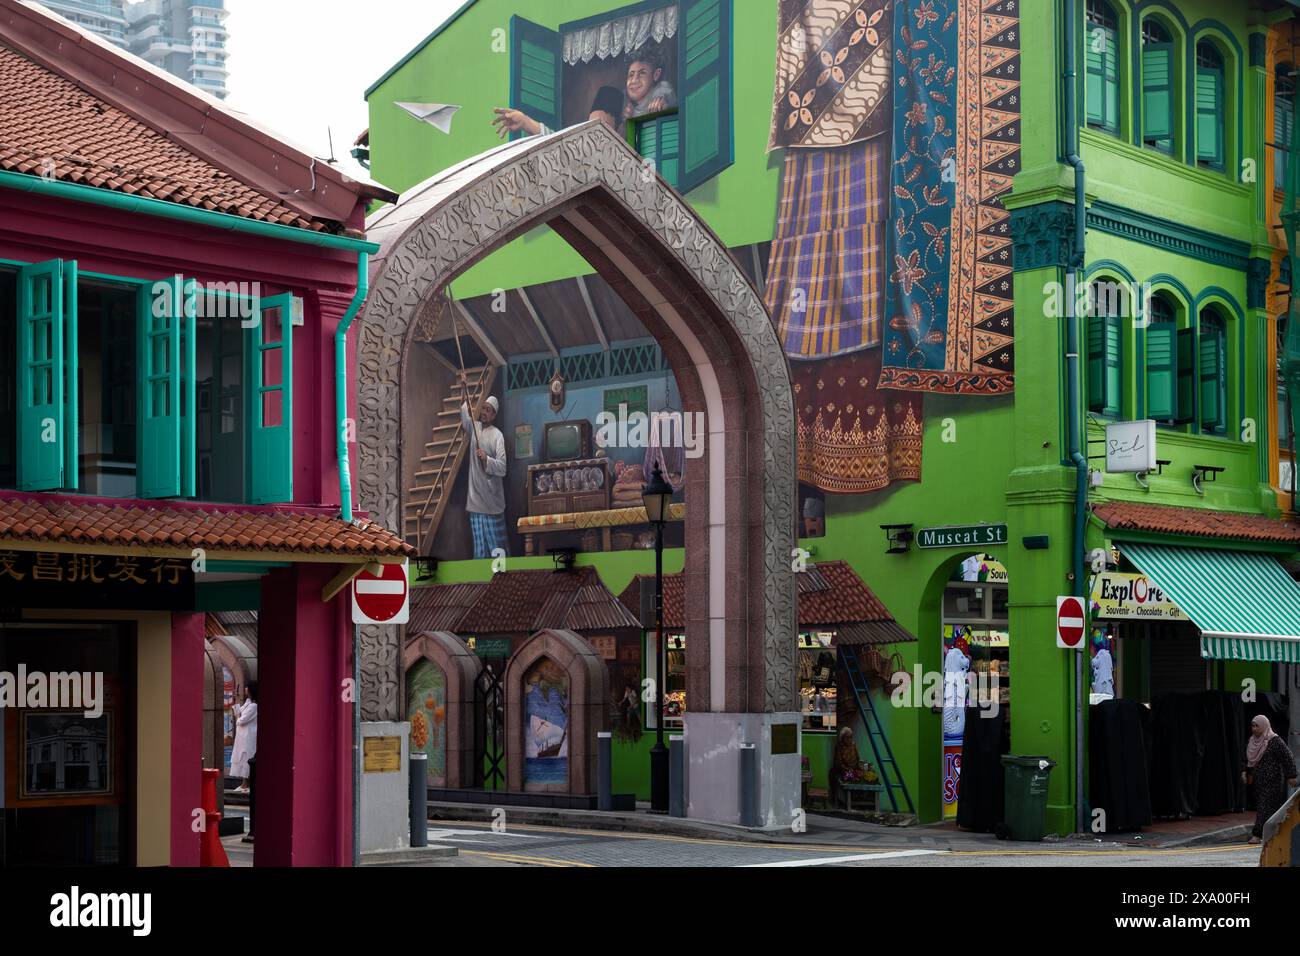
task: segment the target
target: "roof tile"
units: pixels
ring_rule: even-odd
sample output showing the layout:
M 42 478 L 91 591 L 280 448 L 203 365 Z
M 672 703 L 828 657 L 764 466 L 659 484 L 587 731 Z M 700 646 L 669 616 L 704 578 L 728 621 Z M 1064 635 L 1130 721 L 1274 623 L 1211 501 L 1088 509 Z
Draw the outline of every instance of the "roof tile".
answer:
M 1227 512 L 1203 509 L 1130 502 L 1107 502 L 1093 505 L 1093 513 L 1109 528 L 1119 530 L 1134 530 L 1152 533 L 1226 539 L 1300 544 L 1300 526 L 1294 522 L 1275 520 L 1258 514 Z

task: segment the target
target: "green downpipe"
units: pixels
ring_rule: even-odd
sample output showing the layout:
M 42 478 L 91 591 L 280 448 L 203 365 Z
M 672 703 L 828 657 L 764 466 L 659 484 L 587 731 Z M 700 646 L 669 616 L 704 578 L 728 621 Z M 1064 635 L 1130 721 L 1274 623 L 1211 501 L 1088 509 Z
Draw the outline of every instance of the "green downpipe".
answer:
M 1076 469 L 1075 507 L 1072 546 L 1073 594 L 1085 598 L 1084 547 L 1086 530 L 1089 471 L 1087 460 L 1081 450 L 1080 370 L 1080 348 L 1079 319 L 1073 306 L 1079 284 L 1085 280 L 1086 202 L 1086 169 L 1079 154 L 1077 104 L 1076 33 L 1079 12 L 1076 0 L 1063 0 L 1065 56 L 1063 76 L 1065 99 L 1065 160 L 1074 170 L 1074 211 L 1075 239 L 1073 253 L 1066 269 L 1073 275 L 1073 287 L 1070 291 L 1071 308 L 1067 308 L 1067 377 L 1068 443 L 1070 458 Z M 1083 691 L 1082 652 L 1075 652 L 1074 758 L 1076 773 L 1076 832 L 1085 832 L 1082 764 L 1083 754 L 1082 695 Z
M 336 438 L 342 520 L 349 523 L 353 520 L 352 501 L 352 490 L 347 435 L 347 385 L 346 362 L 347 334 L 368 293 L 368 252 L 358 252 L 358 274 L 355 294 L 336 331 L 335 346 Z
M 259 221 L 225 213 L 211 211 L 172 202 L 55 180 L 49 180 L 37 175 L 0 171 L 0 186 L 54 198 L 84 203 L 216 229 L 299 243 L 319 247 L 369 253 L 378 252 L 379 245 L 362 240 L 295 227 Z

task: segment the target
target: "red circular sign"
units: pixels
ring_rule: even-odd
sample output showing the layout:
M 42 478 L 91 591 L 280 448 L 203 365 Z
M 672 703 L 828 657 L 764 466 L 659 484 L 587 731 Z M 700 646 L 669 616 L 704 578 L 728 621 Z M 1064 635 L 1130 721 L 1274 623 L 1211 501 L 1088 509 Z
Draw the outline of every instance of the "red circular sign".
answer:
M 379 577 L 363 570 L 354 580 L 354 597 L 358 610 L 373 622 L 389 621 L 400 613 L 406 605 L 408 585 L 406 569 L 402 564 L 385 564 Z
M 1077 646 L 1082 639 L 1085 631 L 1086 620 L 1084 607 L 1081 599 L 1074 597 L 1058 598 L 1057 625 L 1058 639 L 1064 646 L 1072 648 Z

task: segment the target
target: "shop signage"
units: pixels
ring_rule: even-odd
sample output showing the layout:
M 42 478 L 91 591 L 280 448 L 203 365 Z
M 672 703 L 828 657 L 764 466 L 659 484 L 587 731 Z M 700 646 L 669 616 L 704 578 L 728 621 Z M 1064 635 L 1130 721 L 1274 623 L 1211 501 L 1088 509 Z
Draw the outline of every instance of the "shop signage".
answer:
M 475 639 L 473 648 L 476 655 L 485 658 L 504 658 L 509 657 L 510 647 L 510 638 L 492 638 L 490 639 Z
M 195 602 L 195 577 L 189 559 L 93 554 L 0 551 L 0 608 L 87 608 L 121 610 L 192 610 Z
M 917 544 L 919 548 L 942 548 L 1006 544 L 1008 540 L 1007 526 L 1004 524 L 946 527 L 922 529 L 917 534 Z
M 1112 473 L 1137 473 L 1151 471 L 1157 468 L 1156 453 L 1156 423 L 1152 420 L 1114 422 L 1106 424 L 1106 471 Z
M 1083 599 L 1072 596 L 1057 596 L 1057 646 L 1064 649 L 1080 650 L 1084 645 L 1083 637 L 1087 626 Z
M 354 624 L 406 624 L 409 619 L 409 583 L 407 565 L 404 561 L 402 564 L 384 564 L 378 576 L 363 569 L 353 581 L 352 619 Z
M 399 772 L 401 768 L 401 738 L 396 736 L 386 737 L 366 737 L 363 743 L 364 773 L 384 773 Z
M 1099 619 L 1136 619 L 1178 621 L 1188 620 L 1186 616 L 1146 575 L 1114 572 L 1104 572 L 1094 576 L 1091 595 L 1093 617 Z

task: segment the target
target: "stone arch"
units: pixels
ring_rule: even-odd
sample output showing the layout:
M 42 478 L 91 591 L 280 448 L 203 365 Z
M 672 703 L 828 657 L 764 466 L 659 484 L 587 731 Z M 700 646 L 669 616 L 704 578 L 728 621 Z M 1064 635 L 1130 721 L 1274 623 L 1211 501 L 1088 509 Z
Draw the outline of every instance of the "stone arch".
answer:
M 627 303 L 662 348 L 676 375 L 684 410 L 705 412 L 709 440 L 686 488 L 690 511 L 686 531 L 687 631 L 693 641 L 688 667 L 688 700 L 699 714 L 792 712 L 798 709 L 794 665 L 796 610 L 791 555 L 795 542 L 795 421 L 788 363 L 761 298 L 719 239 L 671 187 L 647 173 L 641 157 L 605 126 L 591 122 L 548 136 L 519 139 L 437 174 L 373 217 L 367 232 L 382 248 L 371 264 L 371 284 L 359 340 L 359 487 L 361 503 L 389 527 L 401 527 L 402 369 L 419 313 L 460 273 L 527 230 L 546 223 L 572 245 Z M 363 633 L 363 708 L 370 717 L 392 716 L 398 692 L 396 636 L 392 628 L 364 628 Z
M 569 688 L 568 738 L 568 780 L 562 789 L 569 793 L 590 794 L 597 791 L 595 734 L 606 729 L 608 673 L 604 661 L 589 643 L 576 633 L 568 630 L 542 630 L 524 643 L 507 664 L 504 676 L 506 711 L 506 788 L 514 793 L 525 790 L 525 762 L 523 744 L 526 729 L 524 679 L 535 665 L 544 660 L 554 663 L 564 674 Z
M 480 668 L 479 661 L 460 638 L 447 631 L 421 633 L 408 639 L 402 655 L 402 673 L 407 674 L 418 662 L 425 661 L 440 669 L 445 679 L 445 725 L 446 747 L 445 771 L 442 786 L 448 789 L 472 787 L 475 781 L 474 764 L 475 753 L 474 729 L 475 684 Z M 407 712 L 404 716 L 408 720 L 413 716 Z

